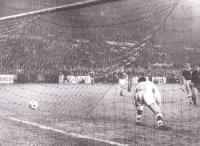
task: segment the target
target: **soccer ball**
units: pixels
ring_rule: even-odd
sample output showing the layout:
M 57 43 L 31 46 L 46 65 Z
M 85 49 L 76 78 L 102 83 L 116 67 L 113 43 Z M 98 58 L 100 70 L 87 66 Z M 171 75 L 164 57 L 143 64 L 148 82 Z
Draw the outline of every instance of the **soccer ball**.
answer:
M 29 102 L 29 107 L 33 110 L 37 109 L 39 105 L 38 105 L 37 101 L 33 100 Z

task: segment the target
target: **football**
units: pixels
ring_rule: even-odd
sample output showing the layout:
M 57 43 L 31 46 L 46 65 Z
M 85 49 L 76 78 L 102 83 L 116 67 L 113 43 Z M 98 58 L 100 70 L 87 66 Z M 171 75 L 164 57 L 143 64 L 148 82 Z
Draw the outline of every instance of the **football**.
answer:
M 37 109 L 39 106 L 37 102 L 38 101 L 32 100 L 29 102 L 29 107 L 33 110 Z

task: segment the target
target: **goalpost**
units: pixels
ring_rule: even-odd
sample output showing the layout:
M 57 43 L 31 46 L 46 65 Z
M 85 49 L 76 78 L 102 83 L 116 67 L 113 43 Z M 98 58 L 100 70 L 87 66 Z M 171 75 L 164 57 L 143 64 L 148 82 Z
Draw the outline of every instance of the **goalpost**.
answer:
M 16 19 L 23 18 L 31 16 L 40 15 L 46 14 L 53 13 L 65 10 L 74 9 L 84 7 L 93 6 L 98 4 L 109 3 L 107 2 L 121 1 L 119 0 L 86 0 L 88 1 L 74 3 L 60 6 L 53 7 L 49 8 L 44 8 L 46 9 L 39 10 L 23 13 L 18 14 L 9 16 L 1 17 L 0 20 L 1 21 Z

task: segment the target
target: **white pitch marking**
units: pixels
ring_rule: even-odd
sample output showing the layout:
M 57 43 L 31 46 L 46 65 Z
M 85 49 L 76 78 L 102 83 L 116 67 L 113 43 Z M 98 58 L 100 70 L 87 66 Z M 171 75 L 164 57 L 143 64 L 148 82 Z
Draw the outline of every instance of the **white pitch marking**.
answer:
M 29 125 L 37 127 L 41 129 L 54 131 L 55 132 L 63 134 L 69 136 L 82 139 L 88 139 L 96 141 L 101 142 L 107 143 L 111 145 L 122 146 L 128 146 L 127 144 L 123 144 L 112 141 L 100 139 L 99 138 L 95 138 L 84 135 L 77 134 L 73 133 L 68 133 L 62 130 L 61 130 L 51 127 L 46 126 L 31 122 L 23 120 L 20 120 L 16 118 L 11 117 L 9 118 L 12 122 L 13 121 Z

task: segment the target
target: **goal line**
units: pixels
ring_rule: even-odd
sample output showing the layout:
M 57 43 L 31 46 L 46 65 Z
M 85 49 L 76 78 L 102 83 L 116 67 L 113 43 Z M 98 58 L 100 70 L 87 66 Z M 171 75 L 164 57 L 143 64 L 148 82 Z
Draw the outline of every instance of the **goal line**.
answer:
M 105 143 L 112 146 L 128 146 L 127 144 L 123 144 L 116 142 L 102 139 L 98 138 L 91 137 L 84 135 L 73 133 L 68 133 L 65 131 L 57 129 L 52 127 L 47 127 L 49 126 L 42 125 L 28 121 L 24 120 L 21 120 L 13 117 L 9 117 L 11 118 L 8 118 L 8 120 L 15 122 L 21 123 L 27 125 L 28 125 L 39 128 L 39 129 L 52 131 L 58 133 L 71 137 L 79 139 L 85 139 L 93 141 Z

